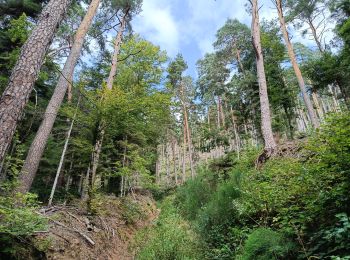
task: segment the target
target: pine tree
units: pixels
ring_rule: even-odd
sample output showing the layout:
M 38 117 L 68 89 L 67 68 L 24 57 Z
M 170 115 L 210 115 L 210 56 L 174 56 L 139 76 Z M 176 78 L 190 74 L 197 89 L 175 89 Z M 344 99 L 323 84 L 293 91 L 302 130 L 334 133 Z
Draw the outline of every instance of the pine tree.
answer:
M 12 72 L 9 83 L 0 99 L 0 162 L 4 159 L 5 154 L 10 144 L 16 128 L 17 122 L 20 118 L 24 108 L 28 101 L 29 95 L 38 76 L 40 69 L 45 57 L 46 51 L 50 44 L 57 28 L 64 16 L 71 1 L 69 0 L 51 0 L 43 10 L 41 14 L 37 25 L 22 48 L 20 56 Z
M 252 0 L 252 33 L 253 45 L 255 52 L 256 60 L 257 72 L 259 87 L 260 104 L 261 112 L 261 122 L 262 132 L 265 143 L 265 150 L 267 155 L 271 154 L 276 147 L 276 143 L 273 136 L 271 118 L 269 99 L 268 97 L 267 88 L 266 78 L 264 65 L 264 61 L 261 43 L 260 28 L 258 8 L 258 0 Z
M 44 118 L 30 147 L 25 162 L 21 171 L 20 184 L 18 191 L 25 193 L 29 190 L 35 176 L 48 139 L 57 116 L 58 111 L 63 101 L 68 85 L 73 84 L 70 81 L 73 75 L 74 69 L 79 58 L 83 45 L 85 36 L 89 29 L 92 21 L 98 8 L 100 0 L 92 0 L 88 10 L 75 35 L 75 39 L 68 58 L 67 59 L 61 75 L 58 81 L 57 85 L 45 112 Z

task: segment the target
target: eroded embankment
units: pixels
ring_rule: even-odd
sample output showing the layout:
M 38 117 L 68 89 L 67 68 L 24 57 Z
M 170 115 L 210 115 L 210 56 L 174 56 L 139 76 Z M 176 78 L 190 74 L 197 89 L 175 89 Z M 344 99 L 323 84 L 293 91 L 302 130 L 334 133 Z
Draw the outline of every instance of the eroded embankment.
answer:
M 37 233 L 37 243 L 46 246 L 45 253 L 47 259 L 111 259 L 116 260 L 133 259 L 133 252 L 131 252 L 129 246 L 136 232 L 142 228 L 148 225 L 159 215 L 154 200 L 149 196 L 135 194 L 122 199 L 108 196 L 95 197 L 92 201 L 90 207 L 93 213 L 86 211 L 86 205 L 66 206 L 58 206 L 42 209 L 41 213 L 49 219 L 49 232 Z

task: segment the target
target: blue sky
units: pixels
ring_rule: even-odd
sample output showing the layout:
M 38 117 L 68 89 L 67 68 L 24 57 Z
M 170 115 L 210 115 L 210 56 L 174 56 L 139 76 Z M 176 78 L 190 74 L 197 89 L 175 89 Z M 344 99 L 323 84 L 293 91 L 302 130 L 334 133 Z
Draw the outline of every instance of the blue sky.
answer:
M 169 56 L 174 57 L 178 52 L 182 53 L 189 66 L 187 73 L 195 77 L 196 73 L 195 62 L 207 53 L 212 51 L 212 44 L 215 39 L 215 34 L 218 29 L 224 25 L 225 21 L 229 18 L 235 18 L 248 25 L 250 25 L 251 20 L 250 16 L 245 10 L 245 4 L 249 1 L 245 0 L 157 0 L 144 0 L 143 5 L 143 11 L 134 19 L 133 24 L 134 31 L 155 44 L 166 50 Z M 273 6 L 271 0 L 260 0 L 259 3 L 262 7 L 260 11 L 261 20 L 264 18 L 270 20 L 278 16 Z M 312 47 L 313 43 L 309 40 L 305 39 L 298 35 L 294 35 L 293 40 L 300 41 Z

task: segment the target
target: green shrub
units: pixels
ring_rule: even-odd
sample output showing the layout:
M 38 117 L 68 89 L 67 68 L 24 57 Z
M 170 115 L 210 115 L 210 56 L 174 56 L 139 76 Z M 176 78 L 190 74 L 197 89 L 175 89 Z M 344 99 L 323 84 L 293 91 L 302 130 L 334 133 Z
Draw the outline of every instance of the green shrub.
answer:
M 325 229 L 322 229 L 313 236 L 312 239 L 314 247 L 310 249 L 310 255 L 314 255 L 316 254 L 320 257 L 325 258 L 329 257 L 333 259 L 350 259 L 349 244 L 350 246 L 350 220 L 349 216 L 345 213 L 340 213 L 335 216 L 337 220 L 334 225 Z
M 47 220 L 34 211 L 38 208 L 37 196 L 29 193 L 25 195 L 19 194 L 13 198 L 14 197 L 6 197 L 0 196 L 0 232 L 16 236 L 21 236 L 30 235 L 37 231 L 47 230 Z
M 218 187 L 218 189 L 212 196 L 210 201 L 202 208 L 198 214 L 198 227 L 201 233 L 205 234 L 206 231 L 211 229 L 211 227 L 217 225 L 221 225 L 227 222 L 231 222 L 238 214 L 236 206 L 234 200 L 240 197 L 241 193 L 235 182 L 231 180 L 231 182 L 224 183 Z
M 128 224 L 132 224 L 136 223 L 136 221 L 143 218 L 144 216 L 140 207 L 136 202 L 127 197 L 124 197 L 121 204 L 121 209 L 122 217 L 126 222 Z
M 291 256 L 289 254 L 293 251 L 294 247 L 293 243 L 292 243 L 281 234 L 277 232 L 270 229 L 264 228 L 259 228 L 251 233 L 246 241 L 241 259 L 244 260 L 255 260 L 257 259 L 262 260 L 283 259 L 287 259 Z
M 208 249 L 205 256 L 209 259 L 232 259 L 239 248 L 240 241 L 244 236 L 245 230 L 244 226 L 241 230 L 233 229 L 237 223 L 239 213 L 235 203 L 236 199 L 240 198 L 241 193 L 236 182 L 232 180 L 230 181 L 219 185 L 218 190 L 211 195 L 211 200 L 200 210 L 195 221 L 195 225 L 196 229 L 206 243 Z
M 233 155 L 214 161 L 207 171 L 178 189 L 176 196 L 176 201 L 182 215 L 187 219 L 191 220 L 197 232 L 205 244 L 203 248 L 205 257 L 209 259 L 239 259 L 238 254 L 245 259 L 286 259 L 290 257 L 303 259 L 305 256 L 318 258 L 347 259 L 350 254 L 349 242 L 350 184 L 350 113 L 344 113 L 330 116 L 318 131 L 313 132 L 297 156 L 292 155 L 280 156 L 268 160 L 260 169 L 256 169 L 254 163 L 259 153 L 258 149 L 248 149 L 242 152 L 239 159 Z M 269 227 L 265 229 L 256 229 L 262 226 Z
M 181 217 L 177 212 L 171 200 L 172 199 L 166 199 L 161 206 L 161 214 L 156 223 L 152 226 L 147 228 L 138 234 L 136 240 L 137 253 L 136 258 L 141 260 L 143 259 L 147 260 L 152 259 L 173 260 L 194 259 L 202 259 L 200 256 L 199 244 L 195 235 L 191 230 L 189 226 Z
M 39 206 L 36 195 L 28 193 L 24 195 L 18 193 L 15 197 L 7 196 L 0 196 L 0 259 L 28 259 L 28 256 L 34 254 L 40 254 L 40 248 L 36 248 L 36 245 L 32 243 L 31 235 L 38 231 L 46 231 L 48 223 L 47 220 L 36 212 Z
M 183 216 L 187 219 L 191 220 L 195 219 L 200 209 L 207 203 L 210 198 L 211 193 L 213 192 L 208 180 L 205 175 L 200 175 L 200 176 L 192 180 L 187 181 L 183 186 L 179 187 L 176 193 L 176 203 L 179 207 Z
M 350 171 L 350 112 L 339 114 L 335 114 L 327 118 L 326 122 L 308 143 L 306 149 L 311 155 L 310 161 L 318 166 L 318 170 L 325 170 L 330 171 L 339 175 L 346 175 L 349 179 Z

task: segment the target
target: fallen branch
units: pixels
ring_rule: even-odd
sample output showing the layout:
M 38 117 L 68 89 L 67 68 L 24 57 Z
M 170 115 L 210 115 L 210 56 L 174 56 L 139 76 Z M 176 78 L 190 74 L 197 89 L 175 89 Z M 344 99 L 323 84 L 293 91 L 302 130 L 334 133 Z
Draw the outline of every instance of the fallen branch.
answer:
M 90 245 L 94 246 L 95 244 L 95 242 L 89 237 L 85 234 L 81 232 L 75 228 L 70 228 L 63 224 L 53 219 L 49 218 L 49 220 L 50 220 L 54 223 L 70 231 L 73 231 L 77 233 L 85 239 Z
M 64 211 L 64 213 L 68 213 L 67 214 L 75 219 L 82 224 L 86 224 L 85 223 L 81 221 L 78 217 L 68 211 Z

